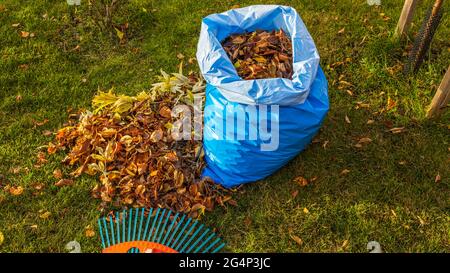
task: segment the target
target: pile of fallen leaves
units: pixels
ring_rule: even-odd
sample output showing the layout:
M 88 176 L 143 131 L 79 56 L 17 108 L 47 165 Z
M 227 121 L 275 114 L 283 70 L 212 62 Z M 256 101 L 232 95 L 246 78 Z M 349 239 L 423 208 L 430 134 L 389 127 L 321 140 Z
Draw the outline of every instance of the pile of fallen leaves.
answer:
M 236 69 L 239 76 L 245 80 L 269 78 L 286 78 L 291 79 L 293 74 L 292 63 L 292 44 L 290 39 L 282 29 L 270 32 L 259 30 L 250 33 L 233 35 L 224 40 L 222 45 Z
M 63 163 L 77 168 L 70 174 L 75 177 L 85 174 L 99 176 L 99 183 L 92 189 L 92 195 L 96 198 L 101 198 L 103 207 L 110 205 L 117 207 L 140 206 L 161 207 L 188 214 L 192 217 L 200 216 L 206 210 L 212 210 L 215 204 L 223 204 L 232 199 L 228 191 L 209 180 L 199 178 L 204 165 L 201 141 L 191 140 L 175 141 L 172 137 L 172 129 L 174 125 L 174 119 L 171 114 L 171 108 L 180 103 L 193 107 L 194 98 L 199 95 L 202 99 L 204 87 L 203 82 L 195 75 L 184 76 L 181 72 L 170 75 L 162 71 L 161 81 L 154 84 L 150 92 L 143 92 L 135 96 L 117 95 L 110 90 L 106 92 L 100 92 L 93 98 L 93 112 L 87 111 L 81 112 L 64 127 L 57 132 L 56 141 L 48 145 L 48 153 L 55 153 L 58 149 L 68 151 Z

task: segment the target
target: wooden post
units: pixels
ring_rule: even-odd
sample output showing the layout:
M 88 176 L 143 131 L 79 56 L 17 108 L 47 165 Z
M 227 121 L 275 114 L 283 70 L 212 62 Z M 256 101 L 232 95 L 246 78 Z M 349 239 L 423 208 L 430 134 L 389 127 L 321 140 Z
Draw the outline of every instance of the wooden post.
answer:
M 427 113 L 427 117 L 430 117 L 428 118 L 439 116 L 447 106 L 449 102 L 450 96 L 450 66 L 449 66 L 439 87 L 429 107 L 429 109 Z
M 415 10 L 417 5 L 420 0 L 405 0 L 404 4 L 399 21 L 398 22 L 396 30 L 396 35 L 399 36 L 403 36 L 407 31 L 411 23 L 413 17 L 414 11 Z

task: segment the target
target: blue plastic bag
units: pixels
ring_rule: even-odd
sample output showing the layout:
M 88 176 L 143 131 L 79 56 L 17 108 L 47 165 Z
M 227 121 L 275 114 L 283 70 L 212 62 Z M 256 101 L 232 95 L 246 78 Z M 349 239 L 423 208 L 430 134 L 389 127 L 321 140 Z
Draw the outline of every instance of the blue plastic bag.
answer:
M 203 19 L 197 53 L 200 69 L 207 83 L 204 116 L 203 142 L 207 166 L 202 176 L 207 176 L 226 187 L 231 187 L 265 178 L 280 168 L 304 149 L 318 131 L 329 108 L 327 81 L 319 65 L 320 58 L 312 38 L 294 8 L 275 5 L 256 5 L 211 15 Z M 239 77 L 233 65 L 221 45 L 222 41 L 230 35 L 258 30 L 274 30 L 282 28 L 291 38 L 293 49 L 293 68 L 294 72 L 292 80 L 281 78 L 245 80 Z

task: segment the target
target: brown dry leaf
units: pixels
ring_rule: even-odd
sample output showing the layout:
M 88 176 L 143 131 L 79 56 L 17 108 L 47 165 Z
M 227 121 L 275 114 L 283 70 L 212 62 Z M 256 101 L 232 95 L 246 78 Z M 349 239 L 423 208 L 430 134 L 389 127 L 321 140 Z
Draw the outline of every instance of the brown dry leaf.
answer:
M 345 175 L 349 173 L 351 171 L 349 169 L 346 169 L 342 170 L 340 174 L 343 175 Z
M 386 110 L 387 108 L 388 111 L 393 109 L 395 106 L 396 108 L 397 102 L 393 100 L 389 97 L 388 96 L 387 106 Z
M 20 23 L 15 23 L 11 25 L 12 27 L 16 28 L 20 26 Z
M 371 143 L 372 141 L 372 139 L 367 137 L 363 137 L 365 138 L 361 138 L 359 141 L 359 143 L 366 144 L 367 143 Z
M 351 122 L 348 116 L 346 114 L 345 117 L 345 121 L 347 124 L 351 124 Z
M 440 174 L 437 174 L 435 178 L 435 182 L 438 183 L 440 183 L 441 179 L 441 178 Z
M 373 124 L 373 123 L 376 121 L 369 119 L 366 124 L 369 125 Z
M 396 128 L 392 128 L 388 130 L 386 131 L 388 132 L 392 132 L 390 133 L 396 134 L 403 133 L 405 131 L 405 127 L 394 127 Z
M 53 172 L 53 177 L 57 179 L 62 179 L 63 175 L 61 170 L 59 169 L 55 169 Z
M 326 142 L 325 140 L 322 146 L 325 150 L 329 142 L 327 139 Z
M 292 192 L 291 195 L 294 199 L 298 194 L 299 192 L 300 191 L 296 190 Z
M 21 95 L 17 95 L 16 98 L 16 102 L 20 102 L 22 100 L 22 96 Z
M 29 66 L 28 64 L 22 64 L 17 67 L 22 70 L 24 70 L 22 71 L 28 70 Z
M 300 247 L 303 243 L 303 242 L 301 238 L 295 235 L 290 235 L 290 236 Z
M 159 110 L 159 114 L 163 117 L 167 118 L 171 118 L 172 117 L 171 113 L 171 109 L 169 107 L 165 106 L 164 106 Z
M 57 146 L 51 142 L 50 141 L 47 147 L 47 150 L 48 154 L 54 154 L 56 152 L 57 148 Z
M 30 35 L 30 33 L 26 31 L 21 31 L 20 34 L 21 37 L 24 38 L 28 38 Z
M 43 183 L 35 183 L 31 186 L 36 190 L 39 191 L 43 189 L 45 186 Z
M 294 182 L 298 184 L 303 187 L 308 185 L 309 183 L 307 179 L 301 176 L 297 176 L 299 177 L 294 178 Z
M 33 123 L 35 127 L 39 127 L 45 125 L 49 120 L 47 119 L 42 120 L 44 121 L 38 122 L 40 121 L 33 120 Z
M 338 31 L 338 34 L 343 34 L 345 31 L 345 27 L 344 27 Z
M 60 187 L 64 186 L 68 186 L 72 185 L 74 181 L 71 179 L 62 179 L 55 183 L 55 186 Z
M 10 194 L 11 194 L 15 196 L 18 196 L 22 194 L 24 192 L 24 188 L 21 186 L 16 186 L 18 187 L 12 186 L 9 189 Z
M 50 131 L 48 130 L 46 130 L 41 133 L 45 136 L 51 136 L 53 133 Z

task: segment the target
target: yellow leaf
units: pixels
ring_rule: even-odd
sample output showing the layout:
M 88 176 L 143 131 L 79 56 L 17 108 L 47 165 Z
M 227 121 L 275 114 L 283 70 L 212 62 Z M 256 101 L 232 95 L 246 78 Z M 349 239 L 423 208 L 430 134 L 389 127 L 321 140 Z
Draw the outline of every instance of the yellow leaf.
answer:
M 0 247 L 4 241 L 4 236 L 2 232 L 0 230 Z
M 304 213 L 307 214 L 309 213 L 309 210 L 305 207 L 303 210 Z
M 89 238 L 93 237 L 95 236 L 95 232 L 89 224 L 85 229 L 85 236 Z
M 119 40 L 122 40 L 124 37 L 124 33 L 117 28 L 115 27 L 117 38 L 118 36 Z
M 19 187 L 11 187 L 9 190 L 12 195 L 17 196 L 22 194 L 24 190 L 22 186 L 17 186 Z
M 48 211 L 44 213 L 39 216 L 41 219 L 47 219 L 51 216 L 51 212 Z

